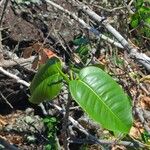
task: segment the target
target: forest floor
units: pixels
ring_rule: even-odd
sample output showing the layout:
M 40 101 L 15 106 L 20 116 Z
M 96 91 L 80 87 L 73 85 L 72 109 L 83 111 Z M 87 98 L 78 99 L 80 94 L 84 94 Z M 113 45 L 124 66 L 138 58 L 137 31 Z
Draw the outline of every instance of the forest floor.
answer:
M 53 7 L 47 2 L 37 0 L 37 3 L 22 4 L 17 1 L 9 1 L 5 9 L 4 10 L 6 2 L 1 0 L 0 13 L 1 17 L 0 40 L 0 65 L 3 69 L 25 81 L 30 84 L 37 71 L 38 63 L 44 63 L 48 58 L 48 52 L 53 52 L 65 62 L 67 66 L 72 56 L 76 56 L 75 51 L 72 50 L 72 54 L 68 54 L 67 49 L 70 53 L 70 49 L 77 49 L 71 44 L 78 35 L 84 35 L 88 40 L 92 51 L 89 55 L 103 68 L 123 87 L 125 91 L 132 99 L 134 122 L 133 126 L 130 131 L 129 136 L 122 140 L 137 144 L 133 146 L 111 142 L 114 138 L 112 133 L 107 130 L 102 128 L 87 117 L 76 103 L 71 101 L 69 115 L 75 119 L 79 123 L 92 135 L 99 139 L 106 140 L 110 140 L 109 144 L 104 143 L 100 145 L 93 141 L 78 128 L 76 128 L 69 120 L 67 131 L 68 141 L 70 150 L 101 150 L 102 148 L 115 150 L 138 149 L 149 149 L 148 146 L 150 143 L 150 77 L 147 70 L 133 59 L 129 58 L 126 50 L 117 47 L 103 40 L 96 37 L 71 17 L 66 15 L 65 13 Z M 43 103 L 42 107 L 38 105 L 34 105 L 29 102 L 30 92 L 28 87 L 18 82 L 13 78 L 0 71 L 0 149 L 40 150 L 63 149 L 65 140 L 64 131 L 64 117 L 61 112 L 54 107 L 55 104 L 64 109 L 66 108 L 67 103 L 64 98 L 64 90 L 52 103 Z M 110 0 L 104 1 L 85 2 L 89 7 L 99 15 L 108 18 L 112 25 L 117 30 L 133 45 L 137 48 L 139 48 L 139 52 L 145 53 L 149 56 L 150 39 L 140 35 L 136 29 L 134 30 L 130 28 L 129 21 L 130 16 L 129 11 L 123 2 L 113 2 Z M 87 16 L 66 0 L 55 0 L 54 2 L 66 9 L 74 13 L 79 17 L 85 20 L 90 25 L 109 37 L 113 38 L 104 27 L 98 25 Z M 55 143 L 60 146 L 57 148 L 49 147 Z M 52 138 L 50 135 L 56 135 Z M 24 63 L 21 62 L 25 59 Z

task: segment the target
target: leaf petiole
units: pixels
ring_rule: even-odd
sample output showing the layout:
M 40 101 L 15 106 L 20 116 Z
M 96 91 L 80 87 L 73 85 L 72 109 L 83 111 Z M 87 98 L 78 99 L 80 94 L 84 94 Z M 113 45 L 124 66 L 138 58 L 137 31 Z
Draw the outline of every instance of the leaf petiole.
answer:
M 67 75 L 62 72 L 62 70 L 60 70 L 60 69 L 56 64 L 57 69 L 60 74 L 64 79 L 67 83 L 68 85 L 70 81 L 70 80 Z

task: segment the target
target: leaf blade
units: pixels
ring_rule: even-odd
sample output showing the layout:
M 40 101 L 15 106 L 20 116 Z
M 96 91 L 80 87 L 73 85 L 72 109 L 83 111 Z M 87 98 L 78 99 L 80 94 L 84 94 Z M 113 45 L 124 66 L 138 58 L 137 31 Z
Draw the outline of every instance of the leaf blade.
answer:
M 62 85 L 61 82 L 58 82 L 62 79 L 59 74 L 55 74 L 51 76 L 42 81 L 36 88 L 30 98 L 29 101 L 35 104 L 38 104 L 46 100 L 50 100 L 54 98 L 56 96 L 57 96 L 60 91 Z
M 93 119 L 104 126 L 106 128 L 113 131 L 118 131 L 124 133 L 128 133 L 129 130 L 132 124 L 132 119 L 131 115 L 130 115 L 124 119 L 123 120 L 123 116 L 118 116 L 118 112 L 122 112 L 123 109 L 124 111 L 123 113 L 119 113 L 119 115 L 129 114 L 128 111 L 131 112 L 131 108 L 129 102 L 126 97 L 121 103 L 121 101 L 116 103 L 116 98 L 118 99 L 117 100 L 125 96 L 125 95 L 115 81 L 111 80 L 113 79 L 100 69 L 95 67 L 88 67 L 86 68 L 81 70 L 80 74 L 79 75 L 79 80 L 74 80 L 70 82 L 69 86 L 71 93 L 71 94 L 76 101 L 92 119 Z M 125 110 L 123 105 L 123 107 L 120 106 L 123 104 L 126 106 L 129 106 Z M 119 91 L 120 95 L 118 96 L 114 95 Z M 100 75 L 104 77 L 101 79 Z M 107 84 L 111 82 L 111 85 Z M 112 92 L 113 88 L 115 90 Z M 106 79 L 103 78 L 105 77 Z M 105 114 L 105 119 L 104 117 Z
M 58 71 L 57 67 L 61 68 L 61 63 L 59 59 L 55 57 L 47 61 L 47 63 L 41 66 L 41 67 L 37 73 L 32 81 L 31 85 L 30 86 L 30 90 L 31 96 L 29 100 L 31 102 L 35 104 L 38 104 L 44 101 L 45 100 L 50 100 L 54 98 L 54 97 L 58 95 L 61 89 L 62 85 L 61 83 L 62 77 Z
M 42 81 L 49 76 L 53 75 L 54 74 L 58 73 L 57 67 L 61 68 L 61 63 L 59 59 L 55 57 L 54 57 L 50 59 L 46 62 L 46 64 L 41 65 L 41 66 L 36 74 L 33 79 L 31 83 L 30 89 L 31 95 L 34 91 L 34 90 L 41 82 Z

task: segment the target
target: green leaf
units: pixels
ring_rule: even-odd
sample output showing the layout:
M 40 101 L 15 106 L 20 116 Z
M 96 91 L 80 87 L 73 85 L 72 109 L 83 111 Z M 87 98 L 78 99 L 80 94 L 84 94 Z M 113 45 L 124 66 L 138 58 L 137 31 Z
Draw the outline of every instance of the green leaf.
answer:
M 76 50 L 76 53 L 79 53 L 80 56 L 85 55 L 87 55 L 89 51 L 90 47 L 89 49 L 89 45 L 83 45 L 79 46 Z
M 146 131 L 145 130 L 142 134 L 141 132 L 141 137 L 144 142 L 147 143 L 148 143 L 148 142 L 150 138 L 150 134 Z
M 59 59 L 55 57 L 54 57 L 50 59 L 46 62 L 46 64 L 41 65 L 41 66 L 38 71 L 34 77 L 34 80 L 33 78 L 30 88 L 31 95 L 33 93 L 35 89 L 42 81 L 48 77 L 57 73 L 58 73 L 57 65 L 60 69 L 61 67 L 61 63 Z
M 135 3 L 136 8 L 138 9 L 143 5 L 144 1 L 142 0 L 136 0 Z
M 143 6 L 137 11 L 141 14 L 150 14 L 150 8 L 146 7 L 147 6 Z
M 70 91 L 72 96 L 74 99 L 89 116 L 94 120 L 102 125 L 103 127 L 115 132 L 124 133 L 128 133 L 132 125 L 132 116 L 131 103 L 128 97 L 124 92 L 122 88 L 107 74 L 102 70 L 101 69 L 96 67 L 91 66 L 85 68 L 80 71 L 78 80 L 74 80 L 70 81 L 69 86 Z
M 139 18 L 140 19 L 138 15 L 139 14 L 134 14 L 131 18 L 131 22 L 130 23 L 132 28 L 136 28 L 139 24 L 140 22 Z
M 148 19 L 147 17 L 144 21 L 148 24 L 150 25 L 150 16 Z
M 30 88 L 31 96 L 29 100 L 30 100 L 30 102 L 37 104 L 44 101 L 45 100 L 50 100 L 57 96 L 60 91 L 62 85 L 61 82 L 62 78 L 58 71 L 57 67 L 61 68 L 61 63 L 59 59 L 55 57 L 54 57 L 50 59 L 49 59 L 46 64 L 42 65 L 41 67 L 35 76 L 31 84 Z
M 145 27 L 141 29 L 143 33 L 144 33 L 146 37 L 150 38 L 150 28 L 149 27 Z
M 81 37 L 74 39 L 73 42 L 74 45 L 77 46 L 85 45 L 89 43 L 88 39 L 84 36 L 81 36 Z

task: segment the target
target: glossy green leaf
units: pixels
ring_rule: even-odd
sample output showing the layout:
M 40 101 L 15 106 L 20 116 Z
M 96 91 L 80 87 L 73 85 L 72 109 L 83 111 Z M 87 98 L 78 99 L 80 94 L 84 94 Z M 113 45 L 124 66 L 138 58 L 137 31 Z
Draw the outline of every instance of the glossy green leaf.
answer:
M 54 98 L 60 92 L 61 86 L 61 82 L 62 78 L 58 71 L 57 67 L 59 67 L 61 70 L 61 63 L 59 59 L 55 57 L 49 59 L 46 64 L 42 65 L 37 73 L 34 78 L 32 82 L 30 87 L 31 97 L 29 100 L 33 103 L 38 104 L 41 102 L 43 102 L 45 100 L 50 100 Z
M 132 125 L 132 116 L 131 103 L 128 97 L 124 92 L 122 88 L 107 74 L 102 70 L 101 69 L 96 67 L 91 66 L 89 67 L 83 68 L 79 74 L 79 79 L 70 81 L 69 86 L 70 91 L 72 96 L 74 99 L 89 116 L 94 120 L 101 124 L 103 127 L 115 132 L 124 133 L 128 133 Z
M 50 59 L 46 62 L 46 64 L 41 65 L 38 71 L 34 77 L 34 80 L 33 78 L 30 88 L 31 95 L 32 94 L 37 86 L 45 79 L 50 76 L 58 73 L 58 71 L 57 67 L 61 68 L 61 63 L 59 59 L 55 57 L 54 57 Z

